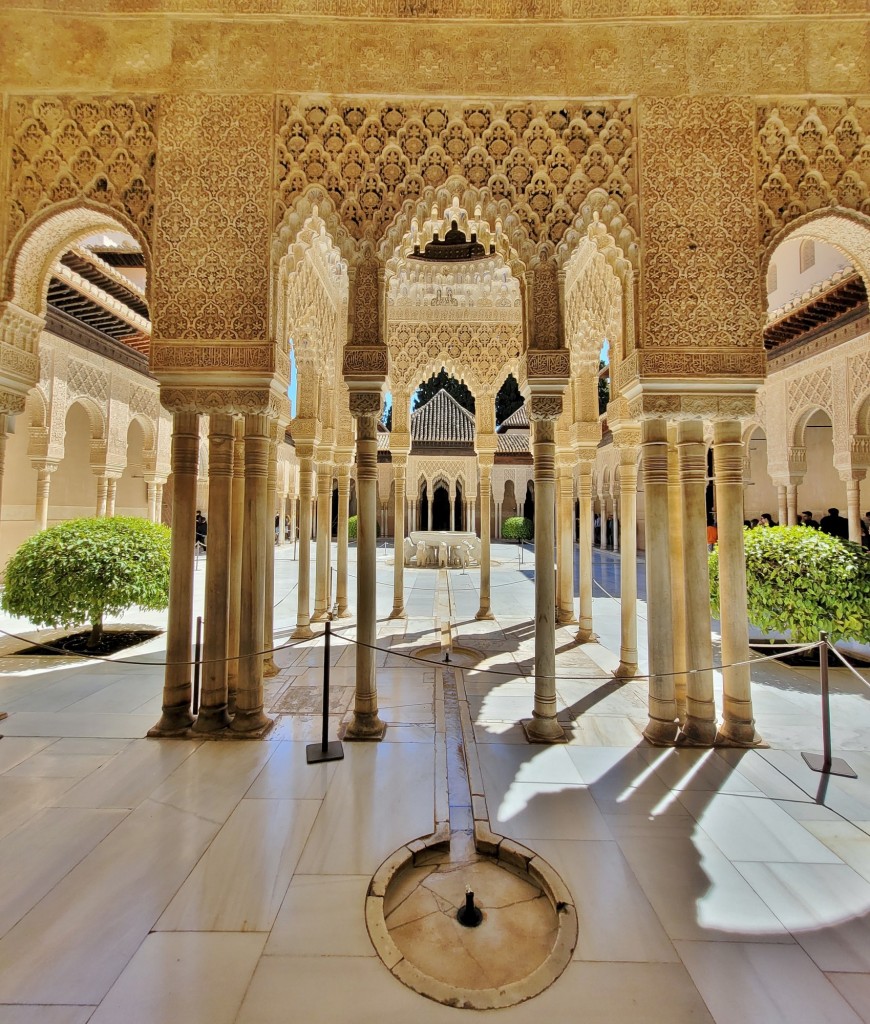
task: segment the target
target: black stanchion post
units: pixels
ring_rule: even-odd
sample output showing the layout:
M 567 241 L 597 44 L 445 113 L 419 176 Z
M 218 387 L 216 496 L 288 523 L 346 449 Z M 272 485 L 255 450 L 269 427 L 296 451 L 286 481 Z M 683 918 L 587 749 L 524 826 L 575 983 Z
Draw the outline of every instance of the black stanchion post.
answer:
M 202 634 L 202 617 L 198 616 L 196 620 L 196 626 L 194 656 L 194 665 L 192 693 L 192 711 L 193 715 L 198 714 L 200 698 L 200 669 Z
M 306 759 L 308 764 L 344 759 L 343 748 L 341 741 L 327 742 L 328 727 L 329 700 L 330 652 L 331 624 L 331 615 L 325 620 L 324 643 L 323 698 L 322 721 L 322 732 L 320 744 L 310 744 L 306 746 Z
M 820 681 L 822 709 L 823 755 L 802 752 L 802 757 L 809 768 L 814 771 L 826 774 L 832 774 L 849 778 L 858 778 L 856 774 L 844 759 L 832 757 L 831 740 L 830 704 L 828 668 L 828 652 L 829 648 L 828 635 L 824 630 L 820 635 L 819 651 L 820 665 Z

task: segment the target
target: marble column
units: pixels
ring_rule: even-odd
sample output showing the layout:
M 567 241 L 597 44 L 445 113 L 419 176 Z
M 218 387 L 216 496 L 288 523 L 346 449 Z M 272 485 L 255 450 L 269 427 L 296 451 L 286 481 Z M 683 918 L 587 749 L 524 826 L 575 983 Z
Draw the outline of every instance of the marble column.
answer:
M 581 453 L 578 476 L 579 529 L 578 552 L 579 574 L 579 612 L 578 617 L 579 627 L 576 634 L 576 640 L 581 643 L 586 643 L 596 638 L 593 629 L 593 569 L 592 560 L 593 540 L 592 473 L 594 452 Z
M 755 745 L 761 741 L 755 728 L 751 694 L 745 560 L 743 529 L 744 510 L 743 447 L 740 421 L 714 422 L 714 467 L 716 502 L 718 513 L 718 540 L 722 663 L 723 667 L 723 721 L 719 731 L 718 742 L 729 745 L 746 746 Z
M 621 632 L 620 663 L 614 675 L 618 678 L 629 678 L 635 676 L 638 670 L 637 625 L 637 538 L 636 515 L 637 493 L 637 456 L 635 446 L 620 449 L 619 503 L 621 511 L 622 535 L 620 573 L 620 594 Z
M 95 514 L 97 518 L 106 516 L 108 487 L 108 477 L 104 474 L 97 475 L 97 494 Z
M 170 562 L 170 587 L 162 713 L 160 720 L 147 735 L 156 737 L 176 735 L 186 732 L 193 723 L 191 712 L 193 582 L 197 473 L 199 449 L 199 417 L 196 412 L 174 412 L 171 446 L 171 461 L 173 478 L 172 501 L 172 524 Z
M 375 392 L 350 392 L 350 411 L 357 422 L 357 480 L 358 526 L 357 553 L 358 564 L 357 585 L 357 618 L 356 683 L 353 717 L 346 730 L 345 737 L 352 740 L 381 740 L 387 727 L 378 714 L 375 647 L 376 641 L 376 542 L 377 484 L 377 422 L 383 407 L 379 389 Z
M 501 535 L 502 515 L 503 502 L 495 502 L 495 516 L 492 531 L 492 538 L 499 541 Z
M 480 599 L 479 608 L 476 614 L 476 619 L 487 620 L 494 618 L 491 608 L 491 527 L 490 523 L 491 507 L 491 479 L 494 456 L 488 453 L 480 453 L 478 458 L 480 481 L 481 520 L 480 538 L 481 546 L 480 571 Z
M 35 522 L 37 531 L 45 530 L 48 525 L 49 502 L 51 482 L 51 476 L 58 467 L 58 463 L 42 460 L 33 463 L 37 471 L 36 497 L 35 508 Z
M 282 492 L 279 497 L 276 492 L 277 504 L 276 514 L 279 520 L 276 541 L 277 547 L 284 547 L 286 543 L 286 524 L 285 520 L 287 503 L 287 498 L 286 494 Z
M 523 724 L 528 738 L 535 742 L 551 742 L 564 740 L 565 734 L 557 719 L 555 628 L 555 569 L 554 562 L 556 485 L 555 470 L 555 423 L 562 411 L 562 396 L 542 396 L 532 394 L 529 416 L 533 424 L 533 445 L 535 495 L 535 684 L 533 718 Z
M 155 522 L 160 523 L 163 521 L 163 491 L 165 481 L 159 481 L 156 485 L 156 517 Z
M 686 715 L 687 689 L 688 645 L 686 635 L 686 598 L 683 541 L 683 507 L 677 444 L 677 424 L 671 424 L 668 429 L 668 532 L 672 586 L 670 596 L 673 630 L 674 688 L 678 720 L 683 723 Z
M 315 577 L 315 597 L 313 621 L 323 621 L 328 617 L 329 611 L 328 603 L 329 599 L 331 566 L 331 520 L 332 474 L 331 454 L 325 454 L 317 461 L 316 470 L 317 500 L 317 527 Z
M 675 742 L 678 730 L 673 671 L 673 625 L 670 601 L 671 583 L 669 549 L 667 422 L 659 419 L 642 420 L 643 475 L 646 504 L 646 531 L 649 680 L 649 719 L 643 735 L 654 745 L 669 745 Z
M 233 416 L 226 414 L 214 414 L 209 417 L 209 443 L 208 552 L 205 579 L 203 663 L 201 696 L 199 713 L 193 727 L 196 733 L 213 733 L 225 729 L 229 724 L 227 685 L 228 632 L 230 580 L 230 540 L 232 521 L 233 443 Z
M 146 481 L 147 513 L 148 520 L 152 522 L 157 522 L 157 489 L 158 485 L 152 481 Z
M 397 452 L 392 455 L 394 490 L 394 577 L 393 583 L 394 596 L 390 619 L 405 618 L 404 597 L 404 510 L 406 498 L 406 484 L 407 454 Z
M 117 488 L 117 477 L 111 476 L 107 479 L 106 510 L 106 517 L 112 517 L 115 515 L 115 511 Z
M 297 457 L 299 461 L 299 542 L 298 555 L 297 622 L 292 639 L 303 639 L 313 637 L 315 633 L 311 630 L 310 593 L 311 547 L 310 540 L 311 528 L 313 449 L 309 444 L 303 448 L 297 440 Z
M 338 477 L 338 527 L 337 550 L 337 590 L 336 597 L 338 618 L 344 618 L 349 617 L 348 604 L 348 530 L 349 508 L 350 474 L 350 466 L 346 464 L 339 464 L 337 469 Z
M 0 411 L 0 509 L 2 509 L 2 492 L 5 473 L 5 461 L 7 438 L 7 425 L 10 414 L 4 411 Z
M 240 614 L 241 610 L 242 551 L 243 545 L 245 506 L 245 462 L 244 417 L 236 417 L 233 426 L 233 473 L 231 491 L 231 518 L 229 572 L 229 600 L 227 656 L 229 660 L 227 674 L 228 700 L 228 713 L 234 714 L 238 686 Z
M 612 540 L 612 548 L 614 552 L 619 552 L 620 548 L 620 544 L 621 522 L 620 517 L 621 513 L 620 506 L 620 501 L 617 495 L 613 495 L 611 503 L 612 507 L 612 528 L 611 532 Z
M 848 539 L 857 544 L 861 545 L 861 516 L 860 507 L 861 501 L 860 484 L 865 475 L 863 471 L 859 475 L 854 473 L 845 479 L 846 487 L 848 529 L 849 533 Z
M 793 483 L 786 484 L 786 507 L 787 509 L 786 520 L 780 520 L 781 525 L 795 526 L 798 522 L 798 489 L 797 484 Z
M 778 507 L 777 514 L 777 521 L 779 525 L 786 525 L 788 517 L 787 492 L 787 487 L 784 485 L 777 485 L 777 503 Z
M 264 634 L 265 575 L 268 552 L 266 548 L 266 524 L 269 513 L 267 499 L 271 418 L 263 412 L 245 415 L 245 515 L 243 540 L 239 651 L 240 656 L 235 715 L 230 728 L 233 733 L 249 737 L 264 735 L 274 723 L 264 713 L 262 642 Z
M 702 421 L 697 419 L 679 421 L 677 429 L 677 443 L 683 514 L 682 530 L 686 604 L 686 636 L 688 669 L 686 714 L 678 739 L 678 743 L 699 746 L 712 746 L 716 736 L 716 715 L 713 690 L 712 653 L 710 625 L 708 555 L 706 541 L 706 491 L 707 457 Z
M 277 500 L 277 465 L 279 428 L 277 422 L 272 422 L 268 456 L 267 489 L 267 512 L 265 525 L 266 539 L 266 554 L 264 578 L 264 596 L 263 673 L 264 677 L 273 677 L 278 674 L 279 668 L 275 662 L 272 650 L 274 646 L 274 622 L 275 530 L 274 523 Z M 282 530 L 283 525 L 279 518 L 279 535 Z
M 574 613 L 574 546 L 573 542 L 574 530 L 573 501 L 573 467 L 566 453 L 560 453 L 557 474 L 558 503 L 557 510 L 558 611 L 557 620 L 560 625 L 576 624 L 577 620 Z
M 290 499 L 290 503 L 289 518 L 290 522 L 289 529 L 289 538 L 291 543 L 297 544 L 297 512 L 298 496 L 294 494 Z

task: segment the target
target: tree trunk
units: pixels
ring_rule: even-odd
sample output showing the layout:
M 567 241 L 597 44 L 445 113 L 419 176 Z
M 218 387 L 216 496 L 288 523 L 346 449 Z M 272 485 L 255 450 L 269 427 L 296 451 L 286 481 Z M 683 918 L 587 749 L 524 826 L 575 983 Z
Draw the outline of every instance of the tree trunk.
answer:
M 100 644 L 103 634 L 103 618 L 102 614 L 91 624 L 91 633 L 88 639 L 87 646 L 88 650 L 96 649 Z

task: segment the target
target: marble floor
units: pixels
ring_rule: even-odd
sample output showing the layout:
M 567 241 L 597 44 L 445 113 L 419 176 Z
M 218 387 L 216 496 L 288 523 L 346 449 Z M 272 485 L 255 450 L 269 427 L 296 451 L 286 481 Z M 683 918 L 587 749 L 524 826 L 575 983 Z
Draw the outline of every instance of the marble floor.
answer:
M 0 819 L 0 1024 L 274 1024 L 278 1022 L 436 1024 L 484 1015 L 510 1024 L 541 1021 L 840 1024 L 870 1020 L 870 689 L 844 669 L 831 669 L 833 745 L 859 775 L 856 781 L 813 774 L 799 756 L 821 744 L 817 672 L 759 660 L 752 669 L 757 727 L 770 746 L 752 751 L 655 749 L 644 743 L 645 683 L 612 680 L 619 656 L 618 556 L 596 552 L 595 626 L 600 642 L 577 647 L 568 628 L 558 630 L 558 707 L 570 741 L 563 746 L 529 746 L 519 723 L 532 710 L 533 557 L 499 543 L 492 574 L 494 621 L 476 621 L 478 573 L 450 571 L 446 597 L 435 570 L 405 571 L 407 620 L 391 621 L 393 565 L 389 546 L 378 553 L 379 699 L 388 730 L 383 744 L 346 744 L 344 761 L 308 766 L 304 745 L 318 738 L 323 639 L 280 649 L 266 699 L 278 722 L 265 742 L 154 741 L 142 738 L 159 714 L 164 648 L 160 637 L 123 659 L 92 663 L 0 655 Z M 491 829 L 534 849 L 560 873 L 576 901 L 581 930 L 573 961 L 540 997 L 501 1011 L 459 1010 L 427 1000 L 397 982 L 377 957 L 364 925 L 364 897 L 372 873 L 399 846 L 432 831 L 444 785 L 437 758 L 439 667 L 409 657 L 413 649 L 439 643 L 437 614 L 450 619 L 454 641 L 479 652 L 482 660 L 463 673 Z M 337 622 L 331 655 L 333 737 L 353 698 L 353 619 Z M 287 546 L 276 551 L 276 638 L 285 643 L 295 618 L 297 563 Z M 162 615 L 133 610 L 129 619 L 163 625 Z M 11 634 L 29 631 L 29 624 L 5 618 L 0 627 Z M 205 565 L 197 567 L 197 611 L 201 606 Z M 645 604 L 639 603 L 640 647 L 645 648 Z

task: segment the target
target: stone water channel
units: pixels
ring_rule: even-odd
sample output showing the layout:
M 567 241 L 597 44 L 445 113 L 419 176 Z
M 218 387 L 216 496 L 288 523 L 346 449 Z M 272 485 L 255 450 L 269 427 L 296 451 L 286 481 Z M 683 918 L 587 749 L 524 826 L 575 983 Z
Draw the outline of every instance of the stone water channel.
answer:
M 388 858 L 373 877 L 367 899 L 366 916 L 370 935 L 381 958 L 398 979 L 421 994 L 448 1005 L 480 1009 L 509 1006 L 535 996 L 552 984 L 569 962 L 577 940 L 578 923 L 574 901 L 558 874 L 533 851 L 491 831 L 473 729 L 464 686 L 464 672 L 483 658 L 479 652 L 453 643 L 451 624 L 453 611 L 449 570 L 440 569 L 435 599 L 435 614 L 440 627 L 440 643 L 418 649 L 415 656 L 436 663 L 436 822 L 433 834 L 410 841 Z M 464 927 L 457 918 L 470 890 L 483 917 L 478 927 Z

